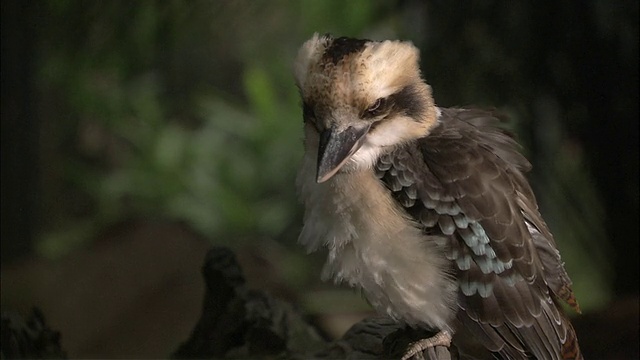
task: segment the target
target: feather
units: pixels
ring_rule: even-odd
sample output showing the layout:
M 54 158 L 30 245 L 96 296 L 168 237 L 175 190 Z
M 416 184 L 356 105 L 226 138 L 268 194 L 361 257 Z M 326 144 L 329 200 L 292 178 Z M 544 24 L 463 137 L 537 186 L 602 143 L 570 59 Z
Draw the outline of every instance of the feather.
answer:
M 552 294 L 571 303 L 573 293 L 554 241 L 539 213 L 533 193 L 522 172 L 530 169 L 530 164 L 518 151 L 517 143 L 505 132 L 495 127 L 498 120 L 489 113 L 467 110 L 443 109 L 440 125 L 432 130 L 430 135 L 384 155 L 376 166 L 377 171 L 385 172 L 382 180 L 392 192 L 397 201 L 417 220 L 427 234 L 440 235 L 439 246 L 443 247 L 447 256 L 455 265 L 460 292 L 458 320 L 490 350 L 511 358 L 525 358 L 531 355 L 541 359 L 556 359 L 566 346 L 566 354 L 576 354 L 574 343 L 567 344 L 570 325 L 553 302 Z M 410 202 L 415 197 L 418 202 Z
M 323 246 L 329 251 L 322 276 L 360 288 L 376 310 L 408 325 L 433 327 L 454 334 L 453 342 L 462 353 L 476 355 L 479 346 L 483 355 L 514 359 L 555 359 L 581 356 L 573 328 L 556 303 L 561 299 L 580 311 L 554 240 L 539 212 L 535 196 L 524 175 L 531 167 L 511 135 L 499 126 L 502 116 L 494 111 L 436 108 L 429 86 L 422 80 L 418 64 L 419 50 L 409 43 L 397 41 L 378 42 L 316 35 L 301 47 L 294 67 L 297 86 L 304 104 L 305 154 L 296 184 L 305 206 L 304 226 L 299 239 L 311 252 Z M 323 176 L 318 177 L 319 164 L 333 167 Z M 476 342 L 465 348 L 468 339 Z

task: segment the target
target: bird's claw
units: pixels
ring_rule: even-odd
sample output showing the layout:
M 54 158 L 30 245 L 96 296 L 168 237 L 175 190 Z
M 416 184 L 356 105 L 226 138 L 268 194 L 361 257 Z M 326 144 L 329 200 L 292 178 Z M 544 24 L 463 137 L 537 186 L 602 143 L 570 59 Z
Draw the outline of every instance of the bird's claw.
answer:
M 419 354 L 421 355 L 423 351 L 431 347 L 442 346 L 450 347 L 452 336 L 448 331 L 442 330 L 432 337 L 416 341 L 410 344 L 409 345 L 407 350 L 401 359 L 403 360 L 407 360 Z

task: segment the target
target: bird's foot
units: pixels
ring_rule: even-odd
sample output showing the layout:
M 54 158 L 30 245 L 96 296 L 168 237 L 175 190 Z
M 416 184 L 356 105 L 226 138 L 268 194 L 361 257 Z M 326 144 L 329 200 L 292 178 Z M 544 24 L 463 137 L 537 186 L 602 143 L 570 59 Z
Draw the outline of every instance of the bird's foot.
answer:
M 414 343 L 409 344 L 408 348 L 404 355 L 403 354 L 402 360 L 407 360 L 418 354 L 431 347 L 442 346 L 450 347 L 451 343 L 452 337 L 449 331 L 442 330 L 432 337 L 413 342 Z

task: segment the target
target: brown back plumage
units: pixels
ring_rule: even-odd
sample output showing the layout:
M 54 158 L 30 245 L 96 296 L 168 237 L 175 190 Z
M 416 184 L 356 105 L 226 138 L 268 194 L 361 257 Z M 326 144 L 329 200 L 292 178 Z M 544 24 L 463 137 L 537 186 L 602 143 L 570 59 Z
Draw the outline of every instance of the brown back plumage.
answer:
M 425 137 L 404 145 L 381 157 L 376 166 L 378 175 L 414 220 L 430 235 L 441 235 L 441 245 L 457 276 L 459 289 L 457 321 L 464 331 L 474 337 L 487 349 L 503 358 L 569 359 L 581 357 L 574 329 L 555 301 L 563 300 L 579 311 L 569 280 L 553 238 L 539 212 L 535 197 L 523 173 L 530 169 L 530 163 L 519 153 L 517 142 L 497 125 L 499 119 L 490 112 L 458 109 L 442 109 L 440 123 Z

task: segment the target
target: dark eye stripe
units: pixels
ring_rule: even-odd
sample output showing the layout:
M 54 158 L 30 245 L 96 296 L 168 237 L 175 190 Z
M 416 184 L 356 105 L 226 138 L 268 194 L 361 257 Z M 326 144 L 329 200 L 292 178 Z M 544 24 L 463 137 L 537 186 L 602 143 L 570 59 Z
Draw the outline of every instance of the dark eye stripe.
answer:
M 388 97 L 388 102 L 393 104 L 395 111 L 402 112 L 409 117 L 416 118 L 420 116 L 425 110 L 425 105 L 420 96 L 418 87 L 417 89 L 415 85 L 406 85 L 404 88 Z
M 425 110 L 425 106 L 422 101 L 418 89 L 413 85 L 407 85 L 399 91 L 385 98 L 379 98 L 364 111 L 362 115 L 362 119 L 370 119 L 384 115 L 388 115 L 391 113 L 400 113 L 413 118 L 418 118 Z

